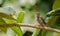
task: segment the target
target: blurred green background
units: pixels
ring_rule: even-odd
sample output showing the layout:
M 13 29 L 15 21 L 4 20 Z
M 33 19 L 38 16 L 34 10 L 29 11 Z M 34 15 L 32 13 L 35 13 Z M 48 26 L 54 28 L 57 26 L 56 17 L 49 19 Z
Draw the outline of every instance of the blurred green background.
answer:
M 16 13 L 15 18 L 17 18 L 18 17 L 18 13 L 22 11 L 26 14 L 24 15 L 24 19 L 23 19 L 22 23 L 27 23 L 28 24 L 29 23 L 29 24 L 34 24 L 34 25 L 37 25 L 38 23 L 36 19 L 35 12 L 39 12 L 41 16 L 43 17 L 44 20 L 45 20 L 47 23 L 49 20 L 48 19 L 50 19 L 50 17 L 49 17 L 47 19 L 46 14 L 52 10 L 54 10 L 58 8 L 60 8 L 60 0 L 0 0 L 0 12 L 7 13 L 7 14 L 13 14 L 13 13 Z M 40 29 L 29 28 L 29 27 L 21 27 L 21 29 L 23 33 L 23 36 L 49 36 L 50 35 L 50 36 L 60 36 L 60 34 L 54 32 L 51 32 L 51 31 L 45 31 Z M 2 32 L 0 33 L 0 36 L 17 36 L 16 33 L 14 33 L 14 31 L 11 30 L 11 28 L 9 28 L 7 29 L 7 33 Z M 52 19 L 51 20 L 52 22 L 48 23 L 49 26 L 53 27 L 53 28 L 57 28 L 60 29 L 59 26 L 56 23 L 58 23 L 59 25 L 58 20 L 60 20 L 58 17 L 58 20 L 55 21 L 56 23 L 54 23 L 54 21 L 52 21 Z M 51 24 L 53 24 L 52 26 Z M 56 21 L 57 21 L 57 22 Z M 53 22 L 53 23 L 52 22 Z M 57 26 L 56 26 L 57 25 Z

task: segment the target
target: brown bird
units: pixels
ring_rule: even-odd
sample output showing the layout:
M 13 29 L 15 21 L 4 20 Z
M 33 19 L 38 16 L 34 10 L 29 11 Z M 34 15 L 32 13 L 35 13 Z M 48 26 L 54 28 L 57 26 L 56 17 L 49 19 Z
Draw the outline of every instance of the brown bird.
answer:
M 42 26 L 46 26 L 46 22 L 44 20 L 37 11 L 36 16 L 37 14 L 37 19 L 38 23 Z

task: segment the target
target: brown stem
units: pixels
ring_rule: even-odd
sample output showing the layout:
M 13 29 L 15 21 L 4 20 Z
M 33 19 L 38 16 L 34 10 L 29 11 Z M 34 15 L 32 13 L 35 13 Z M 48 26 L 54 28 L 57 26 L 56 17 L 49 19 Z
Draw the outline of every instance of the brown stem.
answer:
M 0 28 L 12 27 L 17 26 L 18 27 L 22 26 L 23 27 L 30 27 L 40 29 L 47 30 L 55 32 L 60 33 L 60 30 L 48 27 L 44 27 L 36 25 L 26 24 L 22 23 L 19 23 L 15 24 L 7 24 L 3 25 L 5 24 L 0 25 Z

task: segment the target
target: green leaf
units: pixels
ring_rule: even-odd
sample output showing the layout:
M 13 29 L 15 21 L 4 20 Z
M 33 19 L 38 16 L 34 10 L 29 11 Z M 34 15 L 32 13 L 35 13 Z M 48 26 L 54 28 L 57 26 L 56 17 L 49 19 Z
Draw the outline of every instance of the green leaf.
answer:
M 23 12 L 19 12 L 18 14 L 17 21 L 16 19 L 17 23 L 22 23 L 24 16 L 24 12 L 22 11 Z
M 0 12 L 0 18 L 3 18 L 15 20 L 12 16 L 2 12 Z
M 45 31 L 43 36 L 56 36 L 56 33 L 54 32 L 49 31 Z
M 18 14 L 17 21 L 16 19 L 17 23 L 22 23 L 24 16 L 24 12 L 22 11 L 23 12 L 19 12 Z M 22 30 L 21 32 L 21 28 L 20 27 L 20 32 L 21 34 L 19 35 L 23 35 Z
M 21 27 L 19 27 L 13 26 L 15 27 L 11 27 L 11 28 L 14 32 L 20 36 L 23 36 L 22 32 L 20 28 Z M 6 19 L 8 20 L 5 20 L 7 24 L 11 24 L 16 23 L 14 22 L 16 21 L 12 20 Z
M 60 16 L 60 7 L 59 9 L 53 10 L 47 13 L 47 16 Z
M 23 35 L 21 28 L 19 27 L 13 26 L 15 27 L 11 27 L 12 30 L 20 36 L 24 36 Z M 18 16 L 16 20 L 17 22 L 18 23 L 22 23 L 24 15 L 24 12 L 20 12 L 19 14 L 18 12 Z M 7 19 L 6 22 L 7 23 L 11 24 L 12 23 L 16 23 L 14 22 L 16 21 L 12 20 Z
M 20 36 L 23 36 L 23 34 L 20 28 L 18 27 L 12 27 L 12 30 L 17 34 Z
M 41 29 L 36 29 L 36 30 L 33 34 L 33 36 L 37 36 L 39 34 L 40 30 Z
M 52 26 L 50 25 L 52 24 L 58 19 L 60 11 L 60 9 L 55 9 L 57 10 L 53 10 L 47 13 L 47 17 L 48 19 L 45 21 L 49 21 L 47 22 L 48 26 Z M 49 18 L 48 17 L 49 15 Z
M 60 8 L 60 0 L 55 0 L 54 4 L 53 5 L 53 9 L 55 9 Z
M 0 28 L 0 32 L 5 32 L 6 33 L 7 32 L 7 28 Z M 1 18 L 0 19 L 0 26 L 2 24 L 6 24 L 4 20 Z

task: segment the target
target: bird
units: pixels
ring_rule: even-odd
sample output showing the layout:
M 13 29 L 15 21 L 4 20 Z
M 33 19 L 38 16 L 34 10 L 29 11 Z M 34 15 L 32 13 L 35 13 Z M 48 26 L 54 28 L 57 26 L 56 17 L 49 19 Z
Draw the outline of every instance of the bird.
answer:
M 36 14 L 37 20 L 41 27 L 42 25 L 43 27 L 46 26 L 46 22 L 44 20 L 40 15 L 38 11 Z

